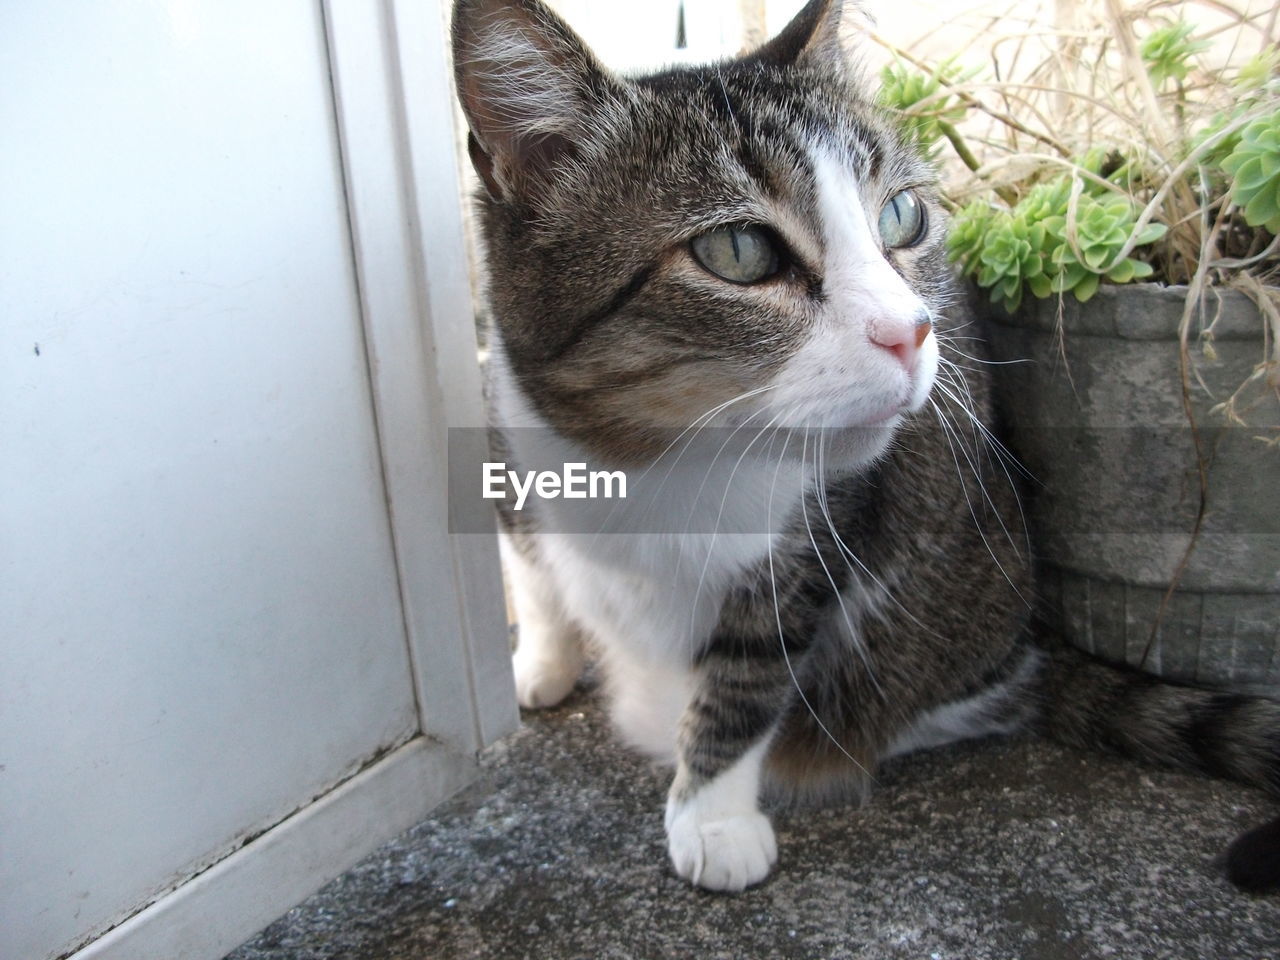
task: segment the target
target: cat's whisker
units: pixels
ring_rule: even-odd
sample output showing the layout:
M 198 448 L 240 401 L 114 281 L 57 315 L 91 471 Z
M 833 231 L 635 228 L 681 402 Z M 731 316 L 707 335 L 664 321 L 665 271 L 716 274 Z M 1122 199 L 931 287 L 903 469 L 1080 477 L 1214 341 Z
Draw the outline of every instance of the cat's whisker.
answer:
M 941 393 L 961 409 L 965 415 L 975 450 L 980 450 L 982 441 L 979 435 L 977 425 L 980 421 L 972 413 L 974 402 L 968 383 L 962 372 L 951 363 L 940 358 L 940 364 L 934 386 L 935 390 Z
M 1004 475 L 1019 514 L 1027 557 L 1031 555 L 1031 536 L 1019 489 L 1008 469 L 1010 464 L 1021 474 L 1034 482 L 1035 478 L 992 432 L 974 411 L 974 400 L 964 373 L 951 361 L 940 358 L 945 367 L 940 369 L 936 385 L 940 393 L 958 406 L 970 423 L 974 438 L 975 450 L 995 455 L 986 457 L 987 463 L 994 463 Z M 948 389 L 948 385 L 963 393 L 963 399 Z M 977 434 L 981 435 L 981 444 Z
M 960 341 L 966 341 L 985 342 L 985 338 L 979 337 L 957 337 L 949 332 L 944 334 L 936 334 L 940 346 L 945 345 L 951 353 L 984 366 L 993 366 L 1022 364 L 1034 362 L 1029 358 L 1018 358 L 1010 360 L 992 360 L 987 358 L 974 356 L 959 349 L 954 345 Z
M 734 464 L 726 481 L 725 488 L 717 512 L 710 537 L 705 546 L 705 555 L 699 577 L 690 611 L 690 620 L 691 626 L 697 622 L 697 606 L 700 599 L 716 543 L 720 525 L 729 496 L 734 477 L 742 463 L 754 445 L 766 432 L 780 421 L 788 411 L 780 411 L 764 426 L 759 429 L 756 434 L 748 443 Z M 741 428 L 741 424 L 724 442 L 717 451 L 694 497 L 685 531 L 686 536 L 698 501 L 706 482 L 720 455 L 728 444 Z
M 678 442 L 693 430 L 693 434 L 682 448 L 675 461 L 670 464 L 666 477 L 670 476 L 671 472 L 678 463 L 680 458 L 696 438 L 697 434 L 709 424 L 711 419 L 731 406 L 742 401 L 756 397 L 771 390 L 777 389 L 777 385 L 770 383 L 744 392 L 714 406 L 699 416 L 681 431 L 653 461 L 640 476 L 641 480 L 662 460 Z
M 883 697 L 883 692 L 877 679 L 869 653 L 861 640 L 846 606 L 842 590 L 837 584 L 819 547 L 810 522 L 807 507 L 807 493 L 802 489 L 799 503 L 806 531 L 815 554 L 831 587 L 837 602 L 851 642 L 868 673 L 874 687 Z M 819 486 L 825 488 L 825 478 L 822 474 L 818 456 L 821 434 L 814 441 L 814 455 L 813 460 L 815 492 Z M 809 428 L 805 427 L 805 447 L 801 457 L 807 462 L 807 454 L 809 442 Z M 856 576 L 846 560 L 851 576 Z
M 1031 481 L 1036 482 L 1036 478 L 1021 462 L 999 439 L 973 410 L 972 394 L 968 391 L 967 382 L 961 373 L 960 378 L 964 385 L 964 390 L 969 399 L 969 403 L 957 402 L 966 416 L 981 433 L 986 442 L 997 454 L 1000 460 L 1009 464 Z
M 1025 476 L 1034 481 L 1034 478 L 991 432 L 973 412 L 970 403 L 966 403 L 951 390 L 943 381 L 939 380 L 937 386 L 940 393 L 957 406 L 965 415 L 970 425 L 970 431 L 973 438 L 975 455 L 982 454 L 987 462 L 999 467 L 1005 477 L 1019 510 L 1023 528 L 1025 533 L 1027 529 L 1026 518 L 1023 512 L 1018 487 L 1006 467 L 1006 463 L 1011 464 Z M 970 464 L 977 470 L 971 459 Z M 983 485 L 984 496 L 987 490 Z M 991 503 L 989 495 L 986 500 Z
M 684 445 L 669 464 L 665 474 L 655 490 L 648 495 L 644 512 L 637 520 L 638 529 L 643 530 L 663 488 L 672 475 L 684 455 L 696 440 L 699 433 L 706 428 L 714 417 L 735 404 L 753 398 L 776 388 L 774 384 L 767 384 L 744 392 L 713 406 L 697 417 L 676 436 L 654 459 L 637 478 L 631 481 L 632 489 L 640 491 L 644 480 L 662 460 L 683 439 L 688 436 Z M 615 502 L 597 527 L 595 537 L 605 532 L 621 505 Z M 739 426 L 746 425 L 756 413 L 751 413 Z
M 987 489 L 985 479 L 980 460 L 987 459 L 983 456 L 981 440 L 976 431 L 971 431 L 969 435 L 974 443 L 972 449 L 964 443 L 961 428 L 939 405 L 938 409 L 943 413 L 943 426 L 952 445 L 953 460 L 958 450 L 971 473 L 982 501 L 995 512 L 1005 537 L 1016 551 L 1017 546 L 995 507 L 994 501 Z M 942 393 L 954 402 L 959 402 L 944 389 Z
M 781 651 L 792 684 L 810 715 L 819 729 L 841 753 L 870 780 L 874 783 L 874 778 L 870 771 L 848 751 L 822 720 L 807 696 L 795 670 L 793 663 L 787 650 L 778 594 L 773 544 L 770 543 L 767 553 L 769 580 L 772 593 L 774 616 Z M 772 512 L 773 498 L 779 473 L 791 438 L 788 433 L 774 473 L 773 480 L 766 503 L 767 527 L 772 530 Z
M 904 604 L 896 597 L 885 582 L 874 573 L 848 545 L 838 532 L 834 519 L 831 513 L 826 488 L 825 447 L 819 447 L 822 465 L 819 470 L 818 497 L 818 505 L 832 537 L 847 565 L 852 561 L 867 579 L 874 583 L 882 595 L 893 604 L 915 625 L 930 635 L 941 639 L 940 635 L 925 624 Z M 856 578 L 857 574 L 850 565 L 851 574 Z
M 751 416 L 734 428 L 724 440 L 714 454 L 690 503 L 690 510 L 683 533 L 688 533 L 690 524 L 706 485 L 721 455 L 741 430 L 750 423 Z M 782 414 L 778 414 L 759 430 L 756 435 L 747 445 L 733 467 L 718 509 L 715 525 L 717 529 L 725 507 L 733 477 L 743 460 L 763 431 L 767 430 L 779 421 Z
M 1018 597 L 1030 608 L 1031 603 L 1014 582 L 1000 561 L 983 530 L 965 480 L 956 451 L 956 441 L 954 437 L 954 429 L 937 403 L 931 397 L 930 404 L 937 416 L 950 449 L 958 480 L 976 530 L 997 568 Z M 997 510 L 996 515 L 1012 546 L 1014 542 Z M 984 496 L 988 496 L 976 469 L 970 462 Z

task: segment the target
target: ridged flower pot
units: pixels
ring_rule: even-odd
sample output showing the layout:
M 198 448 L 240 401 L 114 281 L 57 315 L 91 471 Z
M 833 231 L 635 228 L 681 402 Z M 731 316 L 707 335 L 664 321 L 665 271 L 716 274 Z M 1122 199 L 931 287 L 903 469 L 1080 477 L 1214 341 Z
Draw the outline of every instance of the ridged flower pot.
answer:
M 1042 601 L 1067 638 L 1084 649 L 1173 679 L 1280 696 L 1280 450 L 1258 440 L 1279 426 L 1274 397 L 1246 414 L 1248 427 L 1231 426 L 1211 407 L 1230 396 L 1265 358 L 1264 324 L 1251 300 L 1235 291 L 1209 292 L 1205 306 L 1213 324 L 1213 356 L 1205 357 L 1194 328 L 1189 345 L 1195 368 L 1188 393 L 1206 460 L 1203 515 L 1194 547 L 1187 553 L 1201 508 L 1202 485 L 1179 372 L 1179 333 L 1186 288 L 1135 285 L 1103 288 L 1087 303 L 1029 300 L 1012 316 L 1000 306 L 986 309 L 997 387 L 1009 447 L 1030 473 L 1025 507 L 1042 575 Z

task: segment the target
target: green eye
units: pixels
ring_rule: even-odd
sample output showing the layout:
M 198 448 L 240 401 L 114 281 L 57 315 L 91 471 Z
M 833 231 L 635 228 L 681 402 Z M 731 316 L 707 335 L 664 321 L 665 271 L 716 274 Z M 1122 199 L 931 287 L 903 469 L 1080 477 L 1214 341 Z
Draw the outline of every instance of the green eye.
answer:
M 748 284 L 759 282 L 778 272 L 780 260 L 776 247 L 766 231 L 759 227 L 747 225 L 721 228 L 707 232 L 693 239 L 691 249 L 702 266 L 715 275 L 730 282 Z
M 923 206 L 912 191 L 908 190 L 897 194 L 890 199 L 881 211 L 878 227 L 881 237 L 887 248 L 900 248 L 912 246 L 920 242 L 924 238 L 926 222 Z

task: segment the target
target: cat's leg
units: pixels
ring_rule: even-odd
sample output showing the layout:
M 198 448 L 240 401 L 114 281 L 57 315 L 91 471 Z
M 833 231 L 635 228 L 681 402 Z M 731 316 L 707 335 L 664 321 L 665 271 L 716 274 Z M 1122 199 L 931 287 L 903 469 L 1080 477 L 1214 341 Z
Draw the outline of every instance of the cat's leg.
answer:
M 554 706 L 567 696 L 581 674 L 584 664 L 583 637 L 580 629 L 567 614 L 550 573 L 539 565 L 532 543 L 517 543 L 510 534 L 501 534 L 500 539 L 503 566 L 517 624 L 517 648 L 512 658 L 518 703 L 525 708 L 540 708 Z
M 669 854 L 677 874 L 695 884 L 711 890 L 737 891 L 763 880 L 778 859 L 773 827 L 759 806 L 762 767 L 787 685 L 772 658 L 731 659 L 712 655 L 700 665 L 697 692 L 684 715 L 679 741 L 677 772 L 668 796 L 665 819 Z

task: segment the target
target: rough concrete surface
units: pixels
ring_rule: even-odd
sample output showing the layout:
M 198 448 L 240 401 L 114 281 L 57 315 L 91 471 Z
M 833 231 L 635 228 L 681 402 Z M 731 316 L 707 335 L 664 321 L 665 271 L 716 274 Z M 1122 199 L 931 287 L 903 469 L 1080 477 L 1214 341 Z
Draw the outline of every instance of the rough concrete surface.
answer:
M 1275 814 L 1274 801 L 1245 788 L 1066 750 L 1035 740 L 973 742 L 900 759 L 881 771 L 877 790 L 864 808 L 783 814 L 776 819 L 781 863 L 764 885 L 733 897 L 694 890 L 676 878 L 665 860 L 661 811 L 667 778 L 615 744 L 593 690 L 579 691 L 557 710 L 525 715 L 525 728 L 487 753 L 483 779 L 233 952 L 227 960 L 444 960 L 448 958 L 570 960 L 878 958 L 1065 960 L 1163 958 L 1174 960 L 1280 960 L 1280 897 L 1244 896 L 1222 880 L 1212 860 L 1235 833 Z

